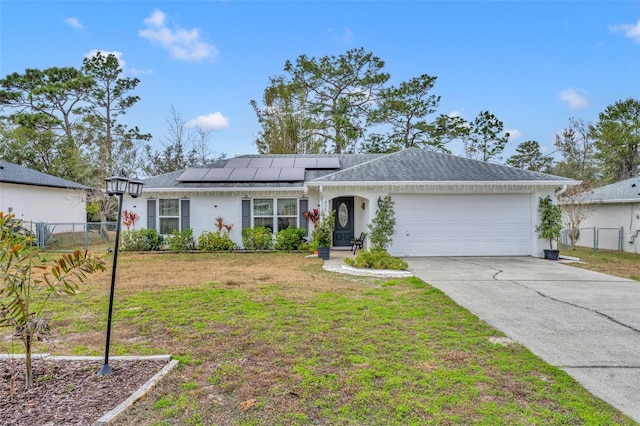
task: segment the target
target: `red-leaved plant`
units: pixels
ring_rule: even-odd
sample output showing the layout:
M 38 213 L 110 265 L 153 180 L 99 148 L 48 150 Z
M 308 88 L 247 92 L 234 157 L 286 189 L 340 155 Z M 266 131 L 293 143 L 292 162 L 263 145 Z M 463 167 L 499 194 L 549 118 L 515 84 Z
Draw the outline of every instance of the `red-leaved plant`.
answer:
M 131 212 L 125 209 L 122 213 L 122 222 L 126 227 L 128 231 L 132 225 L 133 226 L 134 226 L 136 221 L 139 219 L 139 215 L 134 212 Z
M 309 211 L 303 212 L 304 217 L 309 221 L 313 223 L 314 227 L 314 231 L 317 228 L 320 220 L 321 215 L 320 214 L 319 209 L 315 208 L 313 210 Z

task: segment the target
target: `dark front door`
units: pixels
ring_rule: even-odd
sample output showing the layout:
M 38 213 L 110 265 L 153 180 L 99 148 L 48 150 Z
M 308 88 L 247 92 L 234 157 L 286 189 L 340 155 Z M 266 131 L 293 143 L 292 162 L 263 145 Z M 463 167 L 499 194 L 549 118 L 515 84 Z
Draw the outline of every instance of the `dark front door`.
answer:
M 333 207 L 335 211 L 335 224 L 333 236 L 333 246 L 351 246 L 350 242 L 354 235 L 354 214 L 353 210 L 354 206 L 354 197 L 341 197 L 333 199 Z

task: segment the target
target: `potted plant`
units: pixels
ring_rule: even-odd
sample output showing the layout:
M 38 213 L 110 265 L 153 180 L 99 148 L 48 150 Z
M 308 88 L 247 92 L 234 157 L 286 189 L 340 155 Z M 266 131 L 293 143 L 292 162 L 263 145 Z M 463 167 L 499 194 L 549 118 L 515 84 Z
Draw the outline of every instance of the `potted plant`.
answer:
M 314 231 L 314 240 L 317 241 L 318 249 L 318 256 L 324 260 L 328 260 L 330 256 L 330 248 L 332 244 L 332 240 L 334 227 L 334 212 L 330 212 L 322 215 L 322 217 Z
M 551 198 L 548 196 L 545 198 L 540 198 L 538 205 L 538 213 L 540 218 L 540 222 L 535 229 L 539 238 L 548 239 L 550 244 L 550 249 L 544 249 L 544 255 L 545 259 L 554 260 L 559 260 L 559 250 L 553 248 L 553 240 L 557 241 L 561 234 L 563 226 L 561 209 L 552 202 Z

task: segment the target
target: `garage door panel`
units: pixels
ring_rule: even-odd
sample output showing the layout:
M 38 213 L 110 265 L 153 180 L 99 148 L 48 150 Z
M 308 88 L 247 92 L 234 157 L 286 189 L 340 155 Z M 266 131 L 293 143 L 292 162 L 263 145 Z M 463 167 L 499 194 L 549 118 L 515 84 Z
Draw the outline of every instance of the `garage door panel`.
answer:
M 465 256 L 530 255 L 532 231 L 530 194 L 438 195 L 396 195 L 391 197 L 395 200 L 396 224 L 396 233 L 390 252 L 395 255 L 408 256 L 446 256 L 461 255 Z

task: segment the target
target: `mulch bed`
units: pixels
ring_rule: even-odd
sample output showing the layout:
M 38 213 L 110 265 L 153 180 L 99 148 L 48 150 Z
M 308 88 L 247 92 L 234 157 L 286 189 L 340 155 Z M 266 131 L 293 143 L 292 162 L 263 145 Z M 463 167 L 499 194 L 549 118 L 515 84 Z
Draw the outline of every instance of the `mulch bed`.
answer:
M 169 361 L 147 360 L 110 360 L 109 364 L 113 371 L 111 375 L 98 378 L 97 373 L 103 365 L 102 361 L 34 359 L 32 363 L 33 369 L 33 386 L 29 391 L 25 391 L 25 367 L 23 359 L 0 359 L 0 423 L 7 426 L 12 425 L 46 426 L 61 425 L 90 425 L 128 398 L 166 365 Z

